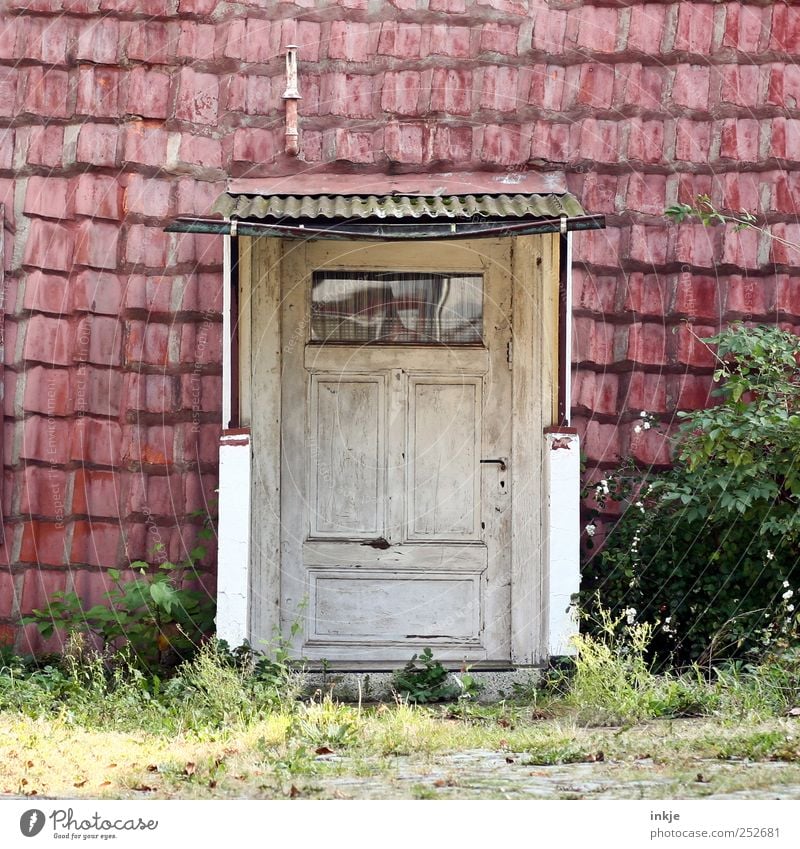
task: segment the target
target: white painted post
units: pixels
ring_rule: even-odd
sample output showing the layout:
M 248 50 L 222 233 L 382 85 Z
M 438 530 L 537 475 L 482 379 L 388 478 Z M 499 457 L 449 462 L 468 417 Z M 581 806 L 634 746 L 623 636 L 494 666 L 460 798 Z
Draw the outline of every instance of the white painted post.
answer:
M 566 275 L 566 282 L 565 337 L 565 348 L 566 366 L 563 371 L 565 382 L 565 424 L 569 426 L 571 422 L 572 390 L 572 352 L 573 324 L 572 312 L 573 306 L 573 276 L 572 272 L 573 234 L 568 232 L 566 236 L 566 257 L 565 261 Z
M 232 398 L 231 386 L 232 376 L 232 357 L 231 334 L 232 318 L 231 314 L 232 240 L 230 236 L 223 236 L 223 327 L 222 350 L 222 428 L 228 428 L 231 422 L 232 408 L 231 402 Z
M 220 442 L 219 465 L 217 613 L 216 617 L 217 637 L 227 642 L 231 648 L 240 647 L 249 637 L 249 589 L 251 489 L 251 442 L 249 428 L 223 430 Z
M 580 531 L 580 461 L 579 438 L 573 427 L 552 427 L 545 431 L 544 462 L 547 514 L 546 523 L 549 555 L 548 572 L 548 648 L 550 656 L 575 655 L 575 648 L 570 638 L 579 632 L 575 602 L 580 587 L 579 537 Z

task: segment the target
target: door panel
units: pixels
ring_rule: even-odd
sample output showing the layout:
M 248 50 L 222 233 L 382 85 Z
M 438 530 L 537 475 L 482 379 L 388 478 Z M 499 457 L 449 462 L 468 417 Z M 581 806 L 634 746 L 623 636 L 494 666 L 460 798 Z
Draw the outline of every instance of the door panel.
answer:
M 483 376 L 489 369 L 489 351 L 485 348 L 452 348 L 396 346 L 355 346 L 310 344 L 305 347 L 303 358 L 305 368 L 321 372 L 342 369 L 343 352 L 346 352 L 346 363 L 348 372 L 356 373 L 375 370 L 388 371 L 397 367 L 401 361 L 405 370 L 414 372 L 437 371 L 444 373 L 468 373 Z
M 511 292 L 508 241 L 425 246 L 312 243 L 296 248 L 283 265 L 282 335 L 285 340 L 282 382 L 281 611 L 284 634 L 291 635 L 294 621 L 303 625 L 293 642 L 296 653 L 340 667 L 353 663 L 393 669 L 429 645 L 443 661 L 507 663 L 510 659 L 510 536 L 511 498 L 505 472 L 480 460 L 511 457 L 511 370 L 505 354 L 510 335 Z M 314 272 L 326 268 L 470 273 L 470 287 L 483 285 L 483 345 L 321 344 L 310 340 L 310 291 Z M 401 303 L 390 276 L 383 277 L 388 302 Z M 382 303 L 373 293 L 368 300 L 371 316 L 379 313 Z M 458 277 L 450 275 L 448 287 L 461 285 Z
M 335 567 L 345 563 L 357 568 L 378 567 L 386 569 L 399 568 L 408 571 L 440 570 L 445 567 L 452 572 L 483 572 L 487 566 L 487 548 L 482 545 L 443 544 L 439 545 L 420 545 L 413 543 L 399 543 L 386 548 L 378 548 L 359 542 L 308 540 L 303 544 L 302 551 L 303 562 L 309 567 Z
M 422 639 L 429 641 L 478 642 L 480 635 L 480 575 L 473 575 L 428 572 L 424 574 L 373 571 L 354 575 L 347 571 L 324 571 L 310 570 L 311 594 L 314 615 L 312 639 L 358 641 L 375 644 Z
M 384 524 L 384 498 L 385 458 L 384 437 L 385 381 L 383 376 L 356 376 L 324 373 L 311 375 L 311 422 L 309 443 L 311 466 L 310 533 L 312 537 L 376 537 L 382 533 Z
M 407 500 L 408 510 L 408 540 L 464 541 L 480 539 L 481 379 L 466 377 L 457 380 L 451 375 L 437 378 L 410 376 L 408 389 L 409 441 L 407 452 L 409 472 Z

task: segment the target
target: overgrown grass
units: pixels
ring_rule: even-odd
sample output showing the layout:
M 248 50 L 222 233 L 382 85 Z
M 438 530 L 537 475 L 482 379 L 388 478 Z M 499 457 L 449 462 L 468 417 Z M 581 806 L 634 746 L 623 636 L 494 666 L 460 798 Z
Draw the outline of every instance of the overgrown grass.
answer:
M 395 707 L 382 706 L 376 713 L 363 713 L 329 698 L 302 699 L 303 673 L 286 660 L 271 662 L 248 653 L 235 654 L 211 641 L 190 661 L 185 662 L 168 676 L 146 675 L 122 654 L 110 658 L 82 650 L 69 652 L 56 662 L 42 666 L 16 658 L 0 666 L 0 710 L 36 719 L 47 718 L 98 730 L 139 730 L 168 734 L 215 729 L 244 729 L 277 715 L 289 717 L 293 733 L 316 747 L 350 746 L 365 733 L 381 751 L 397 753 L 424 747 L 437 748 L 438 726 L 417 708 L 398 697 Z M 538 688 L 528 690 L 513 701 L 533 707 L 536 716 L 566 719 L 587 726 L 624 726 L 656 718 L 702 716 L 734 721 L 766 719 L 781 716 L 800 703 L 800 653 L 766 654 L 758 664 L 731 664 L 716 668 L 655 672 L 647 654 L 653 633 L 647 623 L 628 623 L 603 611 L 595 633 L 576 638 L 577 655 L 568 667 L 545 673 Z M 480 707 L 471 701 L 458 702 L 448 709 L 448 716 L 467 729 L 486 725 Z
M 110 659 L 93 652 L 67 653 L 56 662 L 41 666 L 30 660 L 10 659 L 0 670 L 0 711 L 15 712 L 34 719 L 54 718 L 68 724 L 103 730 L 145 730 L 156 734 L 220 728 L 243 728 L 271 715 L 294 709 L 302 684 L 302 675 L 289 664 L 256 663 L 251 655 L 234 655 L 211 641 L 192 660 L 184 663 L 171 676 L 146 675 L 122 653 Z
M 427 764 L 453 753 L 478 750 L 499 753 L 509 763 L 532 768 L 568 764 L 636 764 L 646 758 L 656 770 L 690 770 L 697 757 L 725 763 L 737 760 L 800 762 L 800 726 L 785 714 L 797 704 L 797 662 L 793 655 L 768 655 L 757 665 L 656 674 L 648 663 L 648 627 L 609 619 L 596 637 L 581 637 L 571 670 L 544 675 L 540 688 L 488 707 L 468 700 L 434 707 L 406 702 L 364 706 L 340 703 L 326 694 L 303 695 L 302 675 L 286 661 L 270 662 L 245 654 L 237 657 L 212 642 L 167 677 L 146 676 L 122 656 L 111 659 L 77 651 L 43 668 L 11 658 L 0 671 L 0 792 L 116 796 L 150 792 L 164 797 L 282 796 L 300 781 L 306 793 L 325 795 L 327 783 L 342 775 L 387 777 L 401 760 Z M 441 793 L 425 784 L 424 793 Z
M 626 616 L 614 617 L 606 610 L 600 609 L 593 634 L 581 634 L 575 640 L 577 653 L 572 669 L 546 679 L 548 688 L 562 708 L 570 709 L 578 722 L 590 725 L 624 725 L 662 717 L 709 716 L 732 720 L 755 720 L 782 715 L 800 702 L 800 656 L 791 652 L 766 652 L 757 664 L 731 663 L 716 668 L 702 669 L 696 665 L 681 672 L 671 671 L 655 672 L 649 652 L 653 636 L 652 626 L 647 623 L 628 622 Z

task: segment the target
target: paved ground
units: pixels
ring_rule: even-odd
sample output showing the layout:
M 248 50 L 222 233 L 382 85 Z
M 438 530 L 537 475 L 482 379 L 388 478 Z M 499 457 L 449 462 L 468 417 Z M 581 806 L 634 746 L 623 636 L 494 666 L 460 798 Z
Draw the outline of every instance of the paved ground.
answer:
M 797 765 L 775 762 L 720 761 L 697 760 L 667 766 L 645 759 L 631 763 L 600 762 L 549 766 L 531 764 L 529 755 L 475 750 L 423 760 L 399 756 L 387 771 L 385 760 L 381 769 L 367 775 L 368 763 L 362 763 L 358 769 L 361 775 L 342 777 L 315 776 L 307 781 L 294 782 L 301 794 L 327 798 L 431 798 L 454 799 L 504 798 L 581 799 L 657 799 L 680 798 L 751 799 L 800 799 L 800 769 Z M 342 761 L 339 766 L 346 767 L 346 759 L 323 755 L 319 760 Z

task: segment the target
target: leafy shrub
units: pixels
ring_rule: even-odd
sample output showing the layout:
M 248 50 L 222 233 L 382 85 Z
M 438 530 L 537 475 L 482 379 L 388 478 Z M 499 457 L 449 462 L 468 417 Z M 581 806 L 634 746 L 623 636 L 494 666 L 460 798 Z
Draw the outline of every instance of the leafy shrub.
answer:
M 50 598 L 46 609 L 34 611 L 22 620 L 24 624 L 35 623 L 43 637 L 51 637 L 56 630 L 90 635 L 103 651 L 110 652 L 124 645 L 129 646 L 136 663 L 143 668 L 154 668 L 188 658 L 195 652 L 202 638 L 213 629 L 215 605 L 213 599 L 206 593 L 191 587 L 189 582 L 197 577 L 196 562 L 205 555 L 205 550 L 198 545 L 185 561 L 179 564 L 163 562 L 154 571 L 142 560 L 130 564 L 138 576 L 124 581 L 118 569 L 108 569 L 106 573 L 114 585 L 104 595 L 105 603 L 88 608 L 75 592 L 56 592 Z
M 466 670 L 459 675 L 451 675 L 439 661 L 434 659 L 430 648 L 426 648 L 419 656 L 415 654 L 402 670 L 397 670 L 394 674 L 392 683 L 397 693 L 408 698 L 412 702 L 424 703 L 454 700 L 458 698 L 471 698 L 478 694 L 481 688 L 480 682 Z
M 402 670 L 397 670 L 393 677 L 393 685 L 397 692 L 412 701 L 422 703 L 438 701 L 445 701 L 457 698 L 460 689 L 450 679 L 449 673 L 439 661 L 434 659 L 430 648 L 426 648 L 419 656 L 415 654 Z
M 637 618 L 656 626 L 654 647 L 659 654 L 681 663 L 740 655 L 768 641 L 781 615 L 780 604 L 791 599 L 799 577 L 798 560 L 800 524 L 800 338 L 776 327 L 752 327 L 736 324 L 704 342 L 717 347 L 716 406 L 680 414 L 683 420 L 675 436 L 674 469 L 650 476 L 642 486 L 642 472 L 620 473 L 598 487 L 598 499 L 617 498 L 629 505 L 599 554 L 592 559 L 585 573 L 584 598 L 590 609 L 598 599 L 615 610 L 633 610 Z M 791 603 L 784 612 L 795 616 Z

